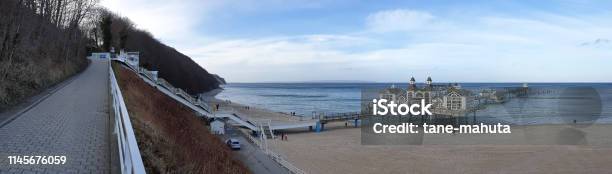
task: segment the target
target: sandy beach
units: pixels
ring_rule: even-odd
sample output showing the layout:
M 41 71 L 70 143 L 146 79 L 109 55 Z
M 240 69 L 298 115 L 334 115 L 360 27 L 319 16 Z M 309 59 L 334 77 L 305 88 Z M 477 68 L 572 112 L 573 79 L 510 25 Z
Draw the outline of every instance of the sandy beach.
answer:
M 285 131 L 289 140 L 283 142 L 279 139 L 269 140 L 272 150 L 278 152 L 297 167 L 309 173 L 608 173 L 612 172 L 612 148 L 608 146 L 573 145 L 413 145 L 361 145 L 361 132 L 359 128 L 345 127 L 345 122 L 336 122 L 326 125 L 325 131 L 317 133 L 310 131 L 307 128 Z M 268 110 L 254 108 L 246 109 L 244 105 L 234 103 L 222 105 L 221 110 L 230 108 L 246 116 L 259 119 L 288 120 L 300 120 L 298 118 Z M 611 139 L 600 139 L 610 132 L 609 126 L 603 128 L 593 127 L 597 135 L 589 133 L 586 137 L 588 144 L 609 144 Z M 516 129 L 516 135 L 532 135 L 519 132 L 524 131 L 543 130 L 557 132 L 563 127 L 553 125 L 543 125 L 524 129 Z M 428 140 L 435 142 L 436 138 Z
M 242 117 L 246 117 L 252 120 L 268 120 L 282 122 L 293 121 L 310 120 L 310 118 L 304 118 L 297 116 L 291 116 L 289 113 L 275 112 L 271 110 L 253 107 L 248 106 L 233 102 L 220 100 L 216 99 L 213 99 L 210 106 L 214 108 L 216 104 L 219 104 L 219 111 L 223 111 L 236 113 Z
M 610 173 L 612 169 L 612 157 L 612 148 L 584 146 L 558 145 L 429 145 L 365 146 L 360 144 L 360 130 L 356 128 L 344 128 L 344 124 L 335 127 L 319 133 L 306 132 L 289 134 L 288 141 L 275 140 L 273 149 L 285 155 L 288 160 L 309 173 L 582 173 Z

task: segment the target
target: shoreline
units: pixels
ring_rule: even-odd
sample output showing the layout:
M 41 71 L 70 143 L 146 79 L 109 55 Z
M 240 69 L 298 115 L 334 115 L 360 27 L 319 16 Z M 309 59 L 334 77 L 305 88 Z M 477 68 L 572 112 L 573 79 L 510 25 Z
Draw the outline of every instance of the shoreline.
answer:
M 264 108 L 254 107 L 246 105 L 240 103 L 236 103 L 228 100 L 223 100 L 215 98 L 208 102 L 212 104 L 209 106 L 216 109 L 216 104 L 219 104 L 219 111 L 225 111 L 234 112 L 238 114 L 242 115 L 251 119 L 268 119 L 272 121 L 298 121 L 303 120 L 310 119 L 310 117 L 292 116 L 290 114 L 281 112 L 276 112 L 272 110 Z

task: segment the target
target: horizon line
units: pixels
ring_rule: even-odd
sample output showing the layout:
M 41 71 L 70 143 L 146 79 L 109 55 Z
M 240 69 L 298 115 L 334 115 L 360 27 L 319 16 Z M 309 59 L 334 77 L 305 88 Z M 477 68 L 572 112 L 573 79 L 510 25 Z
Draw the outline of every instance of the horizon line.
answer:
M 374 83 L 402 84 L 407 84 L 410 82 L 389 82 L 367 81 L 345 81 L 347 82 L 339 81 L 264 81 L 262 82 L 228 82 L 225 84 L 236 83 L 369 83 L 376 84 Z M 505 82 L 501 81 L 494 82 L 496 81 L 467 81 L 461 82 L 457 81 L 459 82 L 433 82 L 431 83 L 435 84 L 462 83 L 529 83 L 537 83 L 541 84 L 546 83 L 584 83 L 582 84 L 591 83 L 612 83 L 612 82 L 605 82 L 585 81 L 576 81 L 554 82 L 537 82 L 533 81 L 529 82 L 515 82 L 509 81 Z M 415 82 L 418 84 L 425 84 L 425 82 Z

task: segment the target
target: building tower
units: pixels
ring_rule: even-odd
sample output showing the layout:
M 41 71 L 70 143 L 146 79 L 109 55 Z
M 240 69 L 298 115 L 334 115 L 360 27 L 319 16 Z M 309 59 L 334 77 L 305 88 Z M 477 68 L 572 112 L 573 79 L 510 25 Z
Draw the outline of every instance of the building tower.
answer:
M 409 85 L 409 90 L 416 90 L 416 82 L 414 78 L 415 77 L 411 77 Z
M 432 84 L 432 80 L 431 77 L 428 77 L 426 83 L 430 88 Z

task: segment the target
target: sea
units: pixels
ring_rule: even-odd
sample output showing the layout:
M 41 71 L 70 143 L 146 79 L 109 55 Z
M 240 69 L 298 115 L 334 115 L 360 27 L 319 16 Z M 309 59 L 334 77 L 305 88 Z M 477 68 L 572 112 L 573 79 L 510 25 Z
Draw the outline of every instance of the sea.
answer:
M 471 90 L 475 95 L 484 89 L 505 89 L 520 88 L 528 84 L 529 95 L 521 97 L 514 97 L 501 104 L 487 104 L 485 108 L 470 115 L 471 119 L 483 120 L 489 122 L 505 122 L 513 124 L 557 124 L 574 122 L 585 123 L 612 123 L 612 83 L 477 83 L 459 83 L 462 89 Z M 294 112 L 299 116 L 308 117 L 321 113 L 328 114 L 336 113 L 357 112 L 361 111 L 361 103 L 362 89 L 380 89 L 392 87 L 407 88 L 408 83 L 230 83 L 223 86 L 224 90 L 216 96 L 220 100 L 228 100 L 242 104 L 274 111 L 287 113 Z M 435 85 L 447 85 L 446 83 L 434 84 Z M 421 87 L 425 84 L 416 84 Z

